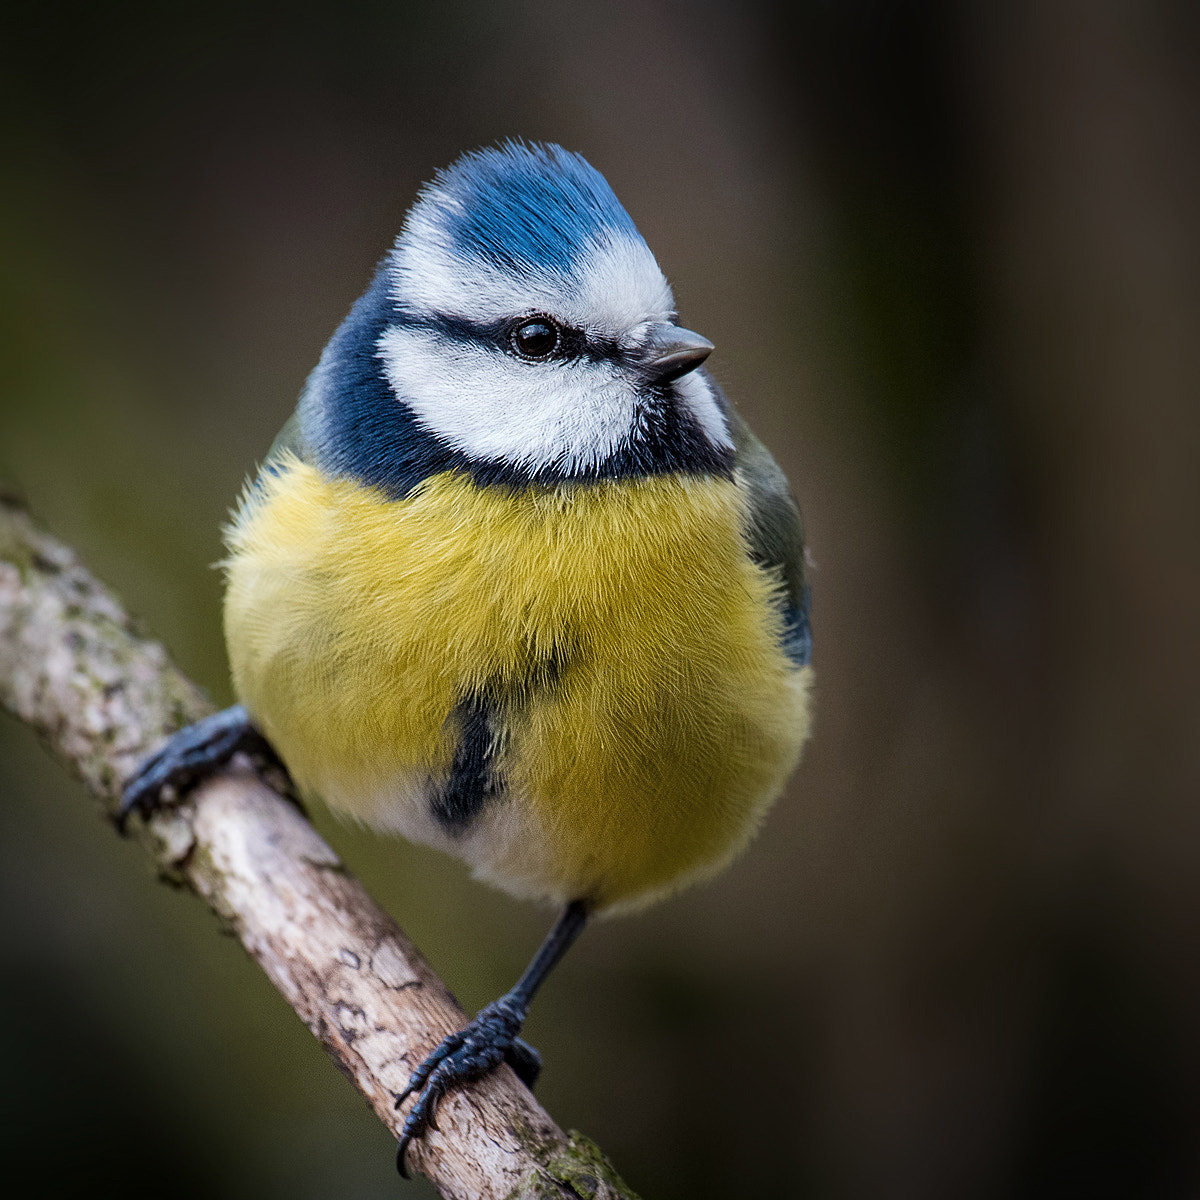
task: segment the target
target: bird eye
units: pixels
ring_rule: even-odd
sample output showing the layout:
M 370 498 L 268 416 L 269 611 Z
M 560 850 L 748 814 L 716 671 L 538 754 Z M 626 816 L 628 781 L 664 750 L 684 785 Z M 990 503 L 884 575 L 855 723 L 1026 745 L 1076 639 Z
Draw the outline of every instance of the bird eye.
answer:
M 552 354 L 559 344 L 559 331 L 557 325 L 545 318 L 536 318 L 524 322 L 515 329 L 512 335 L 513 346 L 521 356 L 533 359 L 543 359 Z

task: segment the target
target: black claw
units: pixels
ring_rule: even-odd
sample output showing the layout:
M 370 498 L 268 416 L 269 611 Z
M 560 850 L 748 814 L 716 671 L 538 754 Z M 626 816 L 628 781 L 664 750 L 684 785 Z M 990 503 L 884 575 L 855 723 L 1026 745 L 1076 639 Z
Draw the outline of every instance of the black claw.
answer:
M 399 1141 L 397 1149 L 396 1162 L 397 1170 L 400 1176 L 406 1180 L 410 1179 L 405 1160 L 406 1151 L 412 1140 L 408 1133 L 403 1133 Z
M 240 704 L 205 718 L 179 731 L 158 751 L 145 761 L 125 787 L 115 820 L 118 830 L 124 834 L 130 813 L 136 812 L 146 819 L 161 805 L 163 790 L 169 786 L 180 792 L 203 779 L 225 764 L 239 751 L 248 753 L 265 766 L 281 768 L 286 778 L 286 769 L 268 742 L 253 725 L 245 709 Z
M 439 1100 L 451 1088 L 486 1075 L 507 1059 L 523 1080 L 536 1078 L 541 1064 L 538 1052 L 517 1037 L 524 1018 L 524 1008 L 507 996 L 485 1007 L 465 1029 L 450 1035 L 414 1070 L 404 1090 L 396 1099 L 397 1109 L 410 1095 L 417 1093 L 417 1098 L 405 1121 L 397 1153 L 397 1167 L 403 1177 L 408 1178 L 404 1157 L 408 1146 L 430 1129 L 437 1131 L 436 1116 Z

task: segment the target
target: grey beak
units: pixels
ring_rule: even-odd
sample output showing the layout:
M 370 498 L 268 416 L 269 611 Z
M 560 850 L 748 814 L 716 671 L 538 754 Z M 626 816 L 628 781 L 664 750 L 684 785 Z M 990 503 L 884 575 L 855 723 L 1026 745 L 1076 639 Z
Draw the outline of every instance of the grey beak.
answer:
M 693 370 L 705 361 L 714 348 L 713 343 L 700 335 L 667 322 L 660 322 L 651 327 L 650 336 L 642 346 L 642 366 L 651 381 L 660 384 L 667 383 L 679 378 Z

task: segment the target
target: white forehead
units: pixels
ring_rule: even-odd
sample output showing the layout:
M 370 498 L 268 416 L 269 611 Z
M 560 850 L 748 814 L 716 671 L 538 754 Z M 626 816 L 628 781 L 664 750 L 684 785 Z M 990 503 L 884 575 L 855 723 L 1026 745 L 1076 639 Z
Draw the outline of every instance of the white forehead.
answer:
M 674 301 L 670 287 L 645 242 L 619 232 L 603 231 L 585 241 L 568 268 L 526 263 L 515 269 L 476 256 L 466 260 L 451 247 L 443 224 L 415 211 L 391 255 L 392 298 L 406 308 L 465 319 L 484 324 L 536 312 L 549 314 L 567 325 L 618 338 L 648 320 L 664 320 L 673 314 Z

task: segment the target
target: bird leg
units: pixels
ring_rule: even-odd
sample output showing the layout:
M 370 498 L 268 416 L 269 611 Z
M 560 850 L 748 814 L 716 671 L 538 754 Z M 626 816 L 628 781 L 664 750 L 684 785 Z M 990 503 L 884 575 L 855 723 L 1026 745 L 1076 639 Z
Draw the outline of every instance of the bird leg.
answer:
M 397 1152 L 397 1167 L 402 1177 L 408 1178 L 404 1155 L 410 1143 L 430 1128 L 436 1129 L 436 1107 L 441 1097 L 453 1087 L 488 1074 L 506 1060 L 530 1088 L 540 1072 L 541 1063 L 539 1053 L 518 1037 L 535 992 L 582 931 L 590 913 L 588 903 L 578 900 L 568 904 L 517 984 L 503 996 L 484 1007 L 465 1028 L 445 1038 L 412 1074 L 403 1092 L 396 1099 L 397 1110 L 410 1095 L 418 1096 L 405 1121 Z
M 194 785 L 223 767 L 238 752 L 248 753 L 260 766 L 280 769 L 284 774 L 288 798 L 298 804 L 286 768 L 262 733 L 253 725 L 243 705 L 236 705 L 204 718 L 178 731 L 154 754 L 148 757 L 125 786 L 116 818 L 117 827 L 123 834 L 130 814 L 135 811 L 145 819 L 162 804 L 161 790 L 169 786 L 178 792 Z

